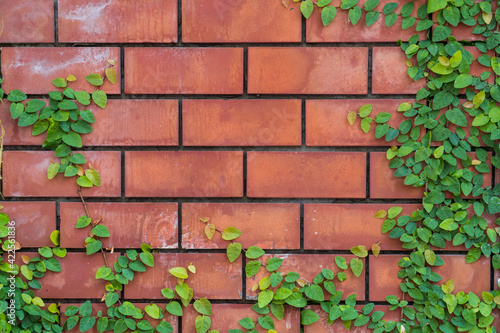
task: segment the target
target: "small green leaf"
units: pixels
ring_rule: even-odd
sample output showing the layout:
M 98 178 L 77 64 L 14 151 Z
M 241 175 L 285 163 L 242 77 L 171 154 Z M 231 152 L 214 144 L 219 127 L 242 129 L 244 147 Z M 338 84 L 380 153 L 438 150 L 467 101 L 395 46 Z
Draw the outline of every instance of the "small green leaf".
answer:
M 182 267 L 175 267 L 169 270 L 169 272 L 174 276 L 180 279 L 186 279 L 188 278 L 188 274 L 186 269 Z
M 104 225 L 99 224 L 99 225 L 96 226 L 92 228 L 92 232 L 95 236 L 102 237 L 110 237 L 110 233 L 107 227 Z
M 306 19 L 308 19 L 311 15 L 313 11 L 314 7 L 314 5 L 312 1 L 310 0 L 305 0 L 300 3 L 300 8 L 301 12 Z
M 107 96 L 105 92 L 101 90 L 97 90 L 97 91 L 92 92 L 92 99 L 96 105 L 97 105 L 102 108 L 106 108 L 105 107 L 107 103 Z
M 355 255 L 363 258 L 367 256 L 368 254 L 366 247 L 362 245 L 358 246 L 356 246 L 351 248 L 350 251 Z
M 47 171 L 48 179 L 53 179 L 58 173 L 60 169 L 60 164 L 58 163 L 51 163 L 49 166 Z
M 237 228 L 233 227 L 227 227 L 229 228 L 225 228 L 222 234 L 222 238 L 225 240 L 229 240 L 227 241 L 233 240 L 239 237 L 242 233 Z
M 260 248 L 256 246 L 252 246 L 248 248 L 246 252 L 246 257 L 250 259 L 256 259 L 260 257 L 265 254 L 265 251 Z
M 201 314 L 210 316 L 211 314 L 212 316 L 212 306 L 209 300 L 205 298 L 199 298 L 201 299 L 195 301 L 193 305 L 196 311 L 200 313 Z
M 57 87 L 60 88 L 65 88 L 67 86 L 67 82 L 66 79 L 62 78 L 57 78 L 53 80 L 52 79 L 52 84 Z
M 319 316 L 313 311 L 309 309 L 306 309 L 301 311 L 301 324 L 304 325 L 310 325 L 318 321 L 319 320 Z
M 195 321 L 195 325 L 196 331 L 198 333 L 205 333 L 209 330 L 211 325 L 211 321 L 210 317 L 206 316 L 198 316 Z
M 104 83 L 103 78 L 100 74 L 94 73 L 95 74 L 90 74 L 86 76 L 86 80 L 91 84 L 95 86 L 100 86 Z

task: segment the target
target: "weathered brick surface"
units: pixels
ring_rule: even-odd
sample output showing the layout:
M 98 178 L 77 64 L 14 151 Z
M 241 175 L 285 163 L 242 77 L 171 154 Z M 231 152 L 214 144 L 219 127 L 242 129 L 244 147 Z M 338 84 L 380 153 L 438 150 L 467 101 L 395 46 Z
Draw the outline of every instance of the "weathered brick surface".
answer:
M 228 227 L 234 226 L 240 230 L 243 235 L 238 241 L 246 248 L 254 245 L 266 249 L 300 249 L 300 209 L 299 204 L 277 204 L 273 203 L 265 204 L 239 203 L 184 203 L 182 206 L 183 228 L 182 248 L 226 248 L 228 243 L 222 239 L 221 234 L 216 234 L 212 240 L 208 240 L 204 232 L 205 224 L 199 220 L 203 218 L 210 218 L 209 223 L 213 223 L 221 231 Z
M 104 74 L 104 69 L 111 66 L 106 62 L 111 59 L 115 60 L 117 63 L 114 67 L 117 72 L 117 84 L 112 84 L 106 80 L 101 89 L 110 94 L 116 94 L 120 92 L 120 52 L 118 47 L 83 47 L 79 48 L 63 47 L 7 47 L 2 49 L 1 58 L 1 68 L 5 81 L 2 88 L 7 92 L 14 89 L 18 89 L 28 94 L 46 94 L 49 90 L 59 90 L 51 84 L 51 80 L 60 77 L 65 78 L 69 75 L 73 75 L 78 79 L 70 86 L 75 89 L 92 91 L 94 87 L 85 80 L 85 76 L 92 73 Z
M 0 4 L 0 11 L 2 14 L 2 22 L 1 27 L 4 29 L 0 35 L 0 42 L 5 43 L 49 43 L 54 42 L 54 3 L 50 0 L 40 0 L 36 1 L 26 0 L 3 0 Z
M 285 152 L 248 152 L 248 196 L 253 197 L 288 197 L 295 198 L 299 197 L 324 198 L 334 197 L 361 198 L 365 197 L 365 161 L 366 157 L 364 153 Z
M 111 234 L 110 239 L 103 239 L 104 247 L 127 248 L 140 248 L 142 243 L 147 243 L 156 248 L 176 248 L 178 244 L 177 236 L 178 212 L 176 203 L 88 203 L 88 209 L 93 221 L 100 219 L 100 224 L 107 226 Z M 69 248 L 82 248 L 89 231 L 90 227 L 84 231 L 75 228 L 76 222 L 80 216 L 85 215 L 81 203 L 62 202 L 60 206 L 61 226 L 61 246 Z
M 238 197 L 242 195 L 243 180 L 242 173 L 242 152 L 204 152 L 127 152 L 125 156 L 125 188 L 126 196 L 167 197 Z
M 243 50 L 239 48 L 138 48 L 125 48 L 125 65 L 127 69 L 125 75 L 125 92 L 132 94 L 237 94 L 242 93 L 243 79 Z
M 250 0 L 245 0 L 237 2 L 223 0 L 210 2 L 194 1 L 183 1 L 182 16 L 183 21 L 182 30 L 183 41 L 199 43 L 263 42 L 301 42 L 301 17 L 298 6 L 292 3 L 288 10 L 284 10 L 282 5 L 278 0 L 265 3 L 265 11 L 262 3 Z
M 248 89 L 250 93 L 265 94 L 367 94 L 368 49 L 364 47 L 350 48 L 321 48 L 277 47 L 257 48 L 251 47 L 248 52 Z
M 177 2 L 173 0 L 146 0 L 138 2 L 125 0 L 95 1 L 64 0 L 59 2 L 58 12 L 59 16 L 59 42 L 88 43 L 168 43 L 177 41 Z
M 301 100 L 184 100 L 183 105 L 183 144 L 187 146 L 296 146 L 301 144 Z
M 229 265 L 227 259 L 226 254 L 213 253 L 209 254 L 195 253 L 162 253 L 160 254 L 155 254 L 155 267 L 149 269 L 146 273 L 136 274 L 133 281 L 128 284 L 125 290 L 125 298 L 138 299 L 164 299 L 160 291 L 163 288 L 174 288 L 178 280 L 167 271 L 170 269 L 178 266 L 187 267 L 191 262 L 196 266 L 196 274 L 191 274 L 188 281 L 190 287 L 196 290 L 196 297 L 204 297 L 210 299 L 242 299 L 242 266 L 241 258 Z
M 50 180 L 47 177 L 47 169 L 53 159 L 53 152 L 37 151 L 9 151 L 4 153 L 3 170 L 4 183 L 3 190 L 3 194 L 8 197 L 60 197 L 64 196 L 73 197 L 78 197 L 77 191 L 78 187 L 74 178 L 65 178 L 62 173 L 57 175 L 54 179 Z M 101 186 L 92 188 L 83 188 L 82 192 L 84 196 L 94 197 L 113 197 L 120 196 L 120 186 L 121 182 L 120 171 L 121 156 L 119 152 L 110 151 L 94 152 L 85 152 L 87 162 L 93 164 L 93 167 L 100 171 L 101 179 Z M 30 170 L 30 178 L 25 175 L 26 170 Z

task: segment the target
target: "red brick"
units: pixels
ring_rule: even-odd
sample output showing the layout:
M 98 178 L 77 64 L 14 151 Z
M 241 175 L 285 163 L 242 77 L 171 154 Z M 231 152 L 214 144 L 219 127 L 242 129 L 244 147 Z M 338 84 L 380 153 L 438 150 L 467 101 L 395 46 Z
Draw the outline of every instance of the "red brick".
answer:
M 465 255 L 440 255 L 445 262 L 443 266 L 433 268 L 434 271 L 443 277 L 439 284 L 444 283 L 453 278 L 455 283 L 455 293 L 459 291 L 473 292 L 477 295 L 481 295 L 482 291 L 490 290 L 490 262 L 488 258 L 483 257 L 470 265 L 465 262 Z M 383 301 L 387 295 L 395 295 L 401 298 L 402 293 L 398 284 L 404 280 L 397 278 L 397 274 L 400 269 L 397 264 L 402 255 L 382 255 L 377 258 L 370 256 L 370 271 L 369 280 L 370 288 L 369 293 L 370 301 Z M 410 299 L 407 295 L 406 300 Z
M 344 326 L 343 322 L 339 319 L 335 321 L 333 325 L 328 325 L 328 314 L 322 310 L 320 306 L 312 306 L 307 308 L 309 308 L 316 312 L 315 313 L 319 315 L 320 319 L 315 323 L 310 325 L 304 326 L 304 333 L 364 333 L 373 332 L 373 330 L 368 328 L 367 325 L 361 326 L 357 326 L 352 325 L 350 330 L 347 330 Z M 400 310 L 389 311 L 389 306 L 375 305 L 372 313 L 376 311 L 381 311 L 386 312 L 382 320 L 390 320 L 398 322 L 400 321 Z M 361 310 L 363 306 L 357 304 L 356 309 Z
M 156 304 L 161 308 L 163 312 L 163 321 L 169 322 L 172 326 L 174 333 L 178 333 L 178 317 L 172 315 L 165 311 L 165 306 L 162 304 Z M 151 303 L 136 303 L 132 303 L 139 309 L 143 310 L 144 316 L 143 318 L 148 322 L 154 327 L 156 327 L 160 321 L 152 318 L 144 312 L 144 307 Z M 102 311 L 105 317 L 107 313 L 107 308 L 104 302 L 102 303 L 92 303 L 92 315 L 96 316 L 98 311 Z M 61 319 L 61 323 L 64 323 L 67 318 L 64 313 L 69 306 L 80 306 L 82 303 L 66 303 L 60 305 Z M 76 327 L 71 330 L 67 330 L 64 332 L 78 333 L 80 332 L 78 324 Z M 86 332 L 93 333 L 98 333 L 96 325 Z
M 368 49 L 363 47 L 346 47 L 342 48 L 334 47 L 327 48 L 283 47 L 268 47 L 264 48 L 248 48 L 248 92 L 259 94 L 367 94 L 368 60 Z
M 347 10 L 340 10 L 341 0 L 335 0 L 330 5 L 339 8 L 333 21 L 327 27 L 323 26 L 320 14 L 320 10 L 315 9 L 310 18 L 306 21 L 307 37 L 307 42 L 394 42 L 400 39 L 406 41 L 413 35 L 417 33 L 420 35 L 420 39 L 425 39 L 426 34 L 425 31 L 421 32 L 415 32 L 416 24 L 411 28 L 404 30 L 401 27 L 403 17 L 399 16 L 395 24 L 390 27 L 386 27 L 384 20 L 385 15 L 380 14 L 378 21 L 368 28 L 365 23 L 365 13 L 363 10 L 361 18 L 358 24 L 353 26 L 349 19 Z M 407 1 L 396 1 L 384 0 L 373 10 L 381 12 L 384 5 L 390 2 L 396 2 L 400 4 L 394 12 L 399 13 L 401 8 Z M 426 1 L 416 0 L 412 16 L 416 17 L 417 9 Z M 363 8 L 365 1 L 361 0 L 357 5 Z
M 3 30 L 0 34 L 0 42 L 5 43 L 47 43 L 54 42 L 54 5 L 52 0 L 39 0 L 35 1 L 25 0 L 3 0 L 0 4 L 0 11 L 2 14 L 1 26 Z
M 247 157 L 248 163 L 248 197 L 282 197 L 305 198 L 364 198 L 366 193 L 366 153 L 326 152 L 249 152 Z
M 118 62 L 114 67 L 117 72 L 117 84 L 112 84 L 106 80 L 101 87 L 106 93 L 115 94 L 120 93 L 120 52 L 118 47 L 84 47 L 80 48 L 62 47 L 33 47 L 11 48 L 2 48 L 1 60 L 4 82 L 3 87 L 7 92 L 14 89 L 19 89 L 26 93 L 33 94 L 45 94 L 52 90 L 59 90 L 50 82 L 56 78 L 61 77 L 65 78 L 70 74 L 77 77 L 77 81 L 70 82 L 69 86 L 76 90 L 94 91 L 96 87 L 89 84 L 85 79 L 88 74 L 97 73 L 104 75 L 104 69 L 111 66 L 107 62 L 110 58 Z
M 372 93 L 377 94 L 411 94 L 416 93 L 418 89 L 425 87 L 425 79 L 421 79 L 416 81 L 409 77 L 407 71 L 406 56 L 400 47 L 373 47 L 372 80 Z
M 95 122 L 92 126 L 94 132 L 82 136 L 83 144 L 87 146 L 110 146 L 114 145 L 129 146 L 170 146 L 178 144 L 178 104 L 176 100 L 108 100 L 105 110 L 94 105 L 90 107 L 95 116 Z M 41 145 L 47 133 L 37 136 L 32 136 L 32 127 L 19 127 L 16 120 L 12 119 L 9 112 L 0 113 L 0 119 L 7 134 L 4 140 L 5 145 Z
M 368 104 L 373 104 L 372 117 L 381 112 L 387 112 L 393 114 L 388 124 L 397 128 L 401 122 L 406 119 L 397 109 L 400 104 L 409 100 L 348 100 L 341 99 L 337 100 L 310 100 L 306 101 L 306 145 L 311 146 L 390 146 L 398 143 L 394 140 L 386 143 L 385 138 L 376 139 L 374 134 L 376 125 L 374 122 L 372 128 L 368 134 L 361 130 L 359 119 L 351 126 L 347 120 L 347 115 L 349 111 L 358 111 L 361 106 Z
M 323 269 L 327 268 L 332 270 L 336 274 L 341 271 L 335 263 L 335 255 L 326 254 L 322 255 L 300 254 L 289 254 L 283 255 L 265 255 L 258 260 L 265 263 L 270 257 L 278 257 L 285 260 L 278 271 L 285 273 L 292 271 L 299 273 L 302 279 L 308 282 L 312 282 L 317 274 Z M 342 300 L 351 294 L 355 293 L 358 300 L 365 300 L 365 269 L 359 277 L 354 276 L 349 268 L 348 269 L 344 271 L 347 275 L 347 279 L 341 283 L 336 277 L 334 282 L 336 286 L 336 290 L 343 290 Z M 257 299 L 258 291 L 252 292 L 252 286 L 256 284 L 265 276 L 270 276 L 265 268 L 261 268 L 258 274 L 250 278 L 247 278 L 247 299 Z M 348 263 L 356 256 L 342 254 L 341 256 L 345 258 Z M 364 262 L 366 259 L 360 259 Z
M 138 2 L 125 0 L 91 1 L 66 0 L 60 2 L 58 11 L 59 37 L 59 42 L 92 43 L 168 43 L 177 41 L 177 0 L 147 0 Z
M 196 268 L 196 274 L 190 274 L 186 282 L 194 290 L 196 298 L 204 297 L 210 299 L 241 299 L 242 287 L 242 268 L 241 259 L 230 264 L 225 253 L 212 253 L 208 254 L 196 253 L 160 253 L 155 255 L 155 266 L 151 268 L 145 273 L 136 274 L 133 281 L 128 284 L 125 289 L 125 298 L 134 299 L 164 299 L 161 293 L 161 288 L 174 288 L 178 280 L 168 272 L 170 269 L 179 266 L 186 267 L 192 262 Z
M 97 280 L 95 277 L 97 270 L 105 264 L 102 255 L 96 254 L 88 256 L 84 253 L 67 253 L 66 258 L 57 258 L 61 266 L 62 272 L 47 272 L 41 280 L 42 288 L 37 292 L 37 296 L 44 298 L 68 298 L 76 299 L 74 298 L 85 299 L 96 298 L 100 299 L 106 292 L 104 287 L 107 282 L 101 279 Z M 106 256 L 109 263 L 117 261 L 118 253 L 108 254 Z M 31 258 L 39 255 L 37 253 L 24 253 Z
M 1 212 L 6 213 L 12 221 L 15 221 L 16 240 L 20 243 L 22 247 L 35 247 L 54 246 L 50 239 L 50 235 L 56 228 L 56 208 L 54 202 L 14 202 L 2 202 L 0 206 L 3 206 Z M 36 228 L 32 227 L 36 224 Z
M 140 248 L 141 243 L 148 243 L 154 248 L 177 248 L 178 243 L 177 224 L 177 203 L 146 203 L 87 203 L 88 209 L 93 220 L 101 219 L 101 224 L 107 226 L 111 233 L 111 237 L 102 239 L 104 247 L 127 248 Z M 85 215 L 82 204 L 77 202 L 73 203 L 63 202 L 60 207 L 61 223 L 61 246 L 67 248 L 78 248 L 83 247 L 84 240 L 88 236 L 89 228 L 83 230 L 74 228 L 79 216 Z
M 221 332 L 226 332 L 231 329 L 242 329 L 242 326 L 237 322 L 240 320 L 247 317 L 252 318 L 256 323 L 260 316 L 256 312 L 251 309 L 251 305 L 247 304 L 212 304 L 213 314 L 211 317 L 212 324 L 210 328 L 212 330 L 217 330 Z M 282 320 L 276 320 L 274 316 L 270 315 L 274 321 L 275 327 L 275 331 L 280 332 L 300 333 L 300 313 L 299 309 L 286 306 L 285 309 L 285 314 Z M 194 324 L 197 316 L 199 315 L 192 306 L 190 306 L 184 310 L 184 314 L 182 318 L 182 322 L 183 332 L 188 333 L 196 333 L 195 325 Z M 269 332 L 263 329 L 257 324 L 255 329 L 259 332 Z
M 209 223 L 215 224 L 216 228 L 222 231 L 226 228 L 232 226 L 238 228 L 243 234 L 238 240 L 244 248 L 255 246 L 267 249 L 300 249 L 300 209 L 299 204 L 291 204 L 269 203 L 264 204 L 250 203 L 183 203 L 182 208 L 183 231 L 182 248 L 227 248 L 228 242 L 223 240 L 218 232 L 210 241 L 204 233 L 205 224 L 199 220 L 205 217 L 211 218 Z
M 54 153 L 50 151 L 8 151 L 4 152 L 3 175 L 4 180 L 3 187 L 3 194 L 8 197 L 14 196 L 39 197 L 66 196 L 74 197 L 78 196 L 77 191 L 76 177 L 66 178 L 61 174 L 57 175 L 54 179 L 50 180 L 47 177 L 47 169 L 50 164 L 52 159 L 55 161 L 59 159 L 53 157 Z M 120 196 L 121 192 L 121 160 L 119 152 L 99 152 L 87 151 L 83 153 L 87 160 L 101 175 L 101 187 L 83 188 L 82 192 L 85 197 L 113 197 Z
M 304 245 L 305 249 L 323 250 L 347 250 L 354 246 L 363 245 L 370 249 L 372 245 L 380 242 L 380 246 L 382 250 L 401 250 L 402 243 L 397 239 L 392 239 L 381 231 L 383 220 L 374 217 L 377 211 L 381 209 L 387 210 L 391 207 L 396 206 L 404 207 L 403 214 L 408 214 L 421 207 L 413 204 L 327 204 L 304 204 Z
M 261 3 L 250 0 L 241 0 L 236 3 L 228 0 L 208 1 L 182 1 L 182 34 L 183 42 L 205 43 L 210 42 L 218 43 L 237 42 L 301 42 L 301 15 L 297 4 L 291 3 L 288 9 L 284 8 L 280 1 L 266 3 L 264 11 Z
M 189 146 L 262 146 L 283 145 L 292 146 L 301 144 L 301 100 L 183 100 L 183 144 Z
M 143 152 L 135 151 L 126 153 L 125 184 L 126 196 L 181 197 L 235 197 L 242 196 L 243 185 L 242 162 L 242 152 L 236 151 L 205 151 L 201 152 L 187 151 Z
M 133 94 L 239 94 L 243 92 L 243 48 L 149 48 L 144 47 L 140 48 L 125 48 L 125 92 Z
M 385 152 L 372 152 L 370 155 L 370 198 L 410 198 L 419 199 L 423 198 L 424 187 L 418 187 L 418 188 L 410 186 L 404 184 L 404 177 L 395 177 L 394 174 L 395 169 L 389 168 L 389 161 L 387 160 Z

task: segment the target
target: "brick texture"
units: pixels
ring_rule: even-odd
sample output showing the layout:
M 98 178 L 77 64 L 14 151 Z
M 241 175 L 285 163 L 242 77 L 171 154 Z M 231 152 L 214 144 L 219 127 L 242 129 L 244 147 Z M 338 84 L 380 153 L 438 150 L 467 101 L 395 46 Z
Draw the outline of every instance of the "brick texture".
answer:
M 178 197 L 237 197 L 242 195 L 243 180 L 242 175 L 242 152 L 205 152 L 127 152 L 125 156 L 126 169 L 125 176 L 125 191 L 127 196 Z
M 287 48 L 279 47 L 271 47 L 267 48 L 249 48 L 248 55 L 248 93 L 269 94 L 367 94 L 368 49 L 363 47 L 355 48 L 305 48 L 293 47 Z
M 5 43 L 49 43 L 54 42 L 54 3 L 50 0 L 40 0 L 36 1 L 24 0 L 3 0 L 0 4 L 0 11 L 2 14 L 2 24 L 3 30 L 0 36 L 0 42 Z
M 99 223 L 107 226 L 111 233 L 111 237 L 102 239 L 104 247 L 127 248 L 140 248 L 142 243 L 147 243 L 156 248 L 177 248 L 177 229 L 178 217 L 177 204 L 173 203 L 88 203 L 88 210 L 93 220 L 101 219 Z M 75 228 L 76 222 L 80 216 L 85 214 L 81 203 L 62 202 L 60 207 L 61 225 L 61 246 L 69 248 L 82 248 L 90 228 L 85 229 L 87 233 Z
M 213 223 L 221 231 L 228 227 L 235 227 L 242 231 L 243 236 L 238 240 L 244 248 L 255 245 L 265 249 L 300 249 L 300 209 L 299 204 L 277 204 L 273 203 L 265 204 L 239 203 L 186 203 L 182 205 L 183 227 L 183 235 L 182 244 L 183 248 L 226 248 L 228 243 L 222 239 L 220 234 L 216 235 L 209 241 L 204 233 L 205 224 L 199 218 L 210 218 L 209 223 Z
M 237 321 L 245 317 L 258 318 L 251 308 L 258 294 L 251 289 L 267 274 L 265 267 L 254 277 L 245 277 L 245 266 L 250 260 L 244 254 L 231 264 L 225 252 L 229 242 L 222 238 L 220 231 L 233 226 L 243 233 L 236 239 L 243 247 L 258 246 L 265 250 L 262 262 L 273 256 L 284 259 L 281 272 L 297 271 L 309 282 L 325 267 L 339 273 L 334 256 L 341 255 L 350 262 L 352 246 L 380 244 L 381 255 L 363 258 L 364 270 L 357 279 L 348 268 L 346 282 L 334 282 L 345 298 L 354 292 L 361 303 L 378 302 L 375 310 L 388 311 L 387 294 L 400 296 L 397 261 L 411 252 L 382 231 L 383 220 L 373 217 L 378 210 L 401 205 L 404 215 L 420 208 L 424 189 L 404 185 L 404 178 L 395 178 L 386 156 L 388 147 L 402 143 L 375 138 L 375 122 L 367 134 L 360 129 L 360 118 L 351 127 L 346 115 L 366 104 L 373 104 L 372 117 L 384 111 L 392 115 L 387 124 L 397 128 L 405 116 L 396 110 L 402 102 L 415 102 L 415 92 L 426 85 L 425 78 L 416 82 L 408 76 L 407 57 L 395 41 L 405 42 L 414 34 L 425 40 L 433 30 L 402 29 L 402 16 L 388 29 L 382 15 L 368 28 L 364 11 L 358 24 L 352 26 L 347 11 L 338 9 L 334 22 L 324 28 L 317 5 L 310 19 L 303 19 L 299 0 L 207 0 L 0 0 L 0 69 L 5 93 L 19 88 L 31 97 L 48 101 L 53 79 L 73 75 L 78 79 L 68 85 L 75 90 L 95 90 L 84 78 L 90 73 L 103 73 L 116 60 L 117 84 L 107 82 L 101 88 L 108 94 L 107 107 L 87 106 L 96 115 L 92 133 L 82 135 L 85 159 L 101 173 L 102 186 L 81 189 L 91 218 L 109 228 L 112 237 L 100 239 L 112 253 L 107 255 L 110 265 L 128 249 L 140 249 L 143 242 L 154 247 L 155 266 L 140 274 L 120 292 L 121 301 L 130 301 L 142 309 L 153 300 L 165 308 L 167 301 L 161 294 L 162 287 L 174 288 L 178 280 L 169 273 L 170 268 L 194 264 L 197 271 L 186 280 L 194 290 L 194 299 L 205 297 L 213 301 L 212 330 L 243 329 Z M 86 213 L 74 180 L 60 175 L 49 181 L 46 167 L 60 159 L 42 147 L 45 135 L 32 136 L 32 127 L 19 127 L 9 113 L 10 103 L 5 100 L 0 118 L 5 134 L 1 151 L 0 209 L 16 222 L 16 239 L 23 248 L 17 253 L 35 256 L 37 247 L 54 246 L 50 240 L 51 231 L 60 230 L 61 247 L 67 248 L 69 254 L 61 260 L 62 273 L 48 272 L 37 295 L 64 307 L 90 299 L 97 309 L 103 309 L 104 280 L 95 280 L 95 273 L 104 263 L 101 253 L 87 257 L 83 244 L 91 229 L 75 229 L 76 220 Z M 445 260 L 445 265 L 434 269 L 446 279 L 455 278 L 455 291 L 471 290 L 478 294 L 498 285 L 499 272 L 492 269 L 490 256 L 466 265 L 467 248 L 446 242 L 446 249 L 430 247 Z M 283 321 L 275 321 L 277 332 L 347 332 L 341 321 L 329 326 L 326 314 L 311 306 L 322 318 L 314 325 L 300 327 L 300 309 L 288 308 Z M 184 309 L 184 318 L 165 315 L 176 333 L 195 332 L 196 313 L 191 305 Z M 477 76 L 491 69 L 477 62 L 480 53 L 472 46 L 464 46 L 474 59 L 470 73 Z M 471 34 L 472 28 L 461 25 L 451 29 L 458 40 L 480 40 L 484 37 Z M 500 183 L 500 171 L 484 174 L 484 184 L 494 186 Z M 211 240 L 206 237 L 202 217 L 219 230 Z M 398 2 L 397 14 L 407 0 L 381 0 L 374 10 L 381 11 L 388 2 Z M 500 214 L 485 215 L 489 228 L 496 228 Z M 400 319 L 400 311 L 391 311 L 383 319 Z M 413 16 L 426 0 L 414 0 Z M 350 332 L 370 332 L 366 327 L 353 327 Z M 339 7 L 342 0 L 333 0 L 329 5 Z M 489 166 L 494 152 L 487 148 Z M 497 326 L 500 330 L 500 315 L 495 313 Z M 356 5 L 363 7 L 367 0 L 360 0 Z M 495 74 L 487 80 L 494 84 Z
M 365 153 L 330 153 L 310 152 L 304 153 L 300 152 L 250 152 L 248 156 L 248 196 L 253 197 L 302 197 L 321 198 L 336 197 L 359 198 L 365 197 Z
M 299 100 L 185 100 L 183 104 L 183 144 L 189 146 L 296 146 L 301 144 L 301 104 Z
M 125 92 L 133 94 L 235 94 L 242 93 L 243 77 L 243 53 L 241 48 L 125 48 L 125 65 L 127 69 L 125 76 Z
M 202 43 L 260 42 L 301 42 L 301 17 L 298 6 L 292 3 L 288 10 L 283 10 L 282 4 L 278 1 L 269 2 L 265 4 L 266 9 L 262 11 L 262 3 L 250 0 L 243 0 L 236 3 L 231 1 L 223 0 L 210 2 L 184 1 L 182 8 L 182 16 L 183 20 L 182 31 L 183 41 L 188 42 Z
M 1 57 L 2 73 L 6 79 L 2 89 L 7 90 L 19 89 L 28 94 L 45 94 L 51 90 L 59 90 L 50 83 L 54 79 L 60 77 L 65 78 L 69 75 L 73 75 L 78 79 L 70 86 L 75 89 L 92 91 L 93 87 L 85 80 L 85 76 L 94 72 L 104 75 L 104 69 L 109 67 L 107 60 L 112 59 L 118 62 L 115 66 L 117 77 L 120 78 L 120 53 L 118 47 L 84 47 L 80 48 L 60 47 L 8 47 L 2 49 Z M 120 93 L 120 80 L 117 79 L 117 84 L 112 84 L 106 80 L 102 88 L 106 93 L 115 94 Z
M 168 43 L 177 41 L 177 2 L 173 0 L 148 0 L 137 2 L 124 0 L 96 1 L 63 0 L 59 2 L 59 42 L 90 43 Z

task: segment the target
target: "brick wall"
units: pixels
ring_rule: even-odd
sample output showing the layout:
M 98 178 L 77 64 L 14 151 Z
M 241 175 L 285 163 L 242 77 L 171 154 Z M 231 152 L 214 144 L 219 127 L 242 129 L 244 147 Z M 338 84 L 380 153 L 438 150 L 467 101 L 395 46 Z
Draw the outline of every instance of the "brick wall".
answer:
M 348 24 L 346 13 L 340 11 L 331 27 L 323 28 L 317 12 L 305 23 L 296 3 L 285 9 L 279 0 L 225 0 L 188 1 L 166 0 L 1 0 L 0 10 L 4 18 L 4 31 L 0 37 L 1 67 L 5 90 L 20 89 L 30 95 L 45 98 L 52 79 L 73 74 L 79 79 L 73 87 L 91 89 L 82 77 L 92 72 L 103 70 L 108 59 L 116 59 L 119 81 L 102 87 L 110 97 L 106 110 L 96 110 L 94 133 L 84 136 L 85 155 L 101 173 L 102 187 L 84 190 L 92 216 L 101 216 L 113 235 L 104 244 L 120 250 L 147 242 L 160 249 L 152 272 L 125 286 L 122 296 L 138 303 L 161 300 L 160 289 L 175 283 L 166 268 L 194 263 L 198 273 L 190 280 L 196 296 L 216 300 L 213 329 L 238 328 L 237 319 L 256 315 L 249 309 L 255 294 L 249 291 L 257 279 L 244 277 L 244 258 L 230 264 L 224 254 L 227 243 L 217 238 L 207 241 L 199 218 L 208 217 L 221 229 L 232 225 L 243 231 L 242 246 L 259 245 L 273 255 L 286 257 L 285 266 L 311 277 L 322 267 L 334 268 L 334 254 L 349 255 L 349 247 L 381 242 L 382 255 L 366 257 L 364 274 L 340 284 L 346 295 L 355 291 L 362 301 L 383 301 L 387 293 L 398 293 L 397 260 L 406 253 L 399 244 L 381 233 L 381 221 L 372 217 L 377 210 L 399 204 L 409 211 L 417 207 L 423 190 L 405 187 L 400 179 L 394 179 L 383 153 L 391 143 L 364 134 L 357 126 L 349 127 L 345 114 L 371 102 L 375 112 L 391 112 L 397 120 L 396 106 L 411 99 L 424 82 L 412 82 L 406 75 L 405 57 L 393 41 L 411 36 L 416 31 L 401 31 L 399 23 L 385 29 L 382 18 L 370 28 Z M 18 224 L 18 240 L 27 252 L 50 244 L 48 236 L 53 229 L 60 229 L 62 245 L 71 253 L 62 261 L 63 272 L 57 275 L 47 274 L 41 296 L 68 304 L 90 299 L 98 303 L 103 293 L 103 282 L 94 280 L 95 271 L 103 264 L 99 254 L 88 258 L 83 252 L 84 232 L 73 227 L 83 211 L 73 179 L 46 179 L 46 169 L 54 153 L 41 150 L 41 137 L 32 137 L 30 129 L 18 128 L 5 109 L 0 116 L 6 130 L 2 190 L 5 196 L 4 209 Z M 466 266 L 464 248 L 447 248 L 446 266 L 439 269 L 446 278 L 455 277 L 457 289 L 480 291 L 493 287 L 493 272 L 488 257 Z M 280 325 L 288 332 L 300 332 L 299 313 L 292 310 Z M 194 311 L 188 308 L 186 316 L 173 325 L 183 332 L 194 332 Z M 305 332 L 340 330 L 317 323 Z

